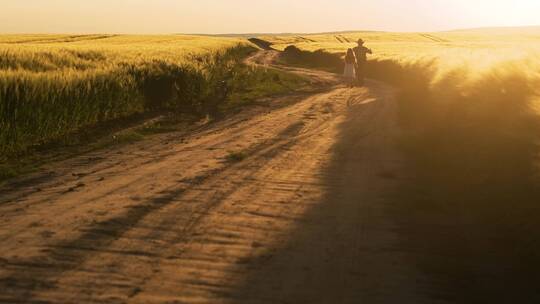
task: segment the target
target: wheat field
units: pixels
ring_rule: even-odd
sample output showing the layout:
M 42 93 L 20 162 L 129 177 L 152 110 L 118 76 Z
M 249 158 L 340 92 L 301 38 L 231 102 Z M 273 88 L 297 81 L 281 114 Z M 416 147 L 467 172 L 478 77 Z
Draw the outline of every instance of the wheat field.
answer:
M 502 61 L 515 60 L 537 60 L 540 53 L 540 28 L 533 27 L 529 29 L 514 29 L 510 28 L 498 29 L 484 29 L 429 33 L 397 33 L 375 32 L 358 32 L 327 34 L 307 35 L 262 36 L 261 38 L 273 43 L 275 48 L 281 50 L 290 45 L 294 45 L 303 50 L 313 51 L 320 49 L 333 53 L 343 53 L 350 47 L 354 47 L 357 40 L 361 38 L 366 41 L 366 45 L 374 51 L 372 59 L 391 59 L 405 61 L 430 60 L 435 59 L 446 66 L 451 65 L 466 64 L 473 65 L 477 68 L 485 68 Z
M 196 83 L 202 89 L 202 82 L 218 82 L 214 65 L 219 57 L 236 48 L 247 48 L 246 44 L 237 39 L 177 35 L 155 36 L 80 35 L 76 36 L 60 35 L 0 35 L 0 130 L 1 154 L 20 151 L 28 147 L 61 137 L 70 132 L 94 124 L 148 110 L 155 110 L 165 105 L 152 103 L 154 99 L 163 97 L 163 83 L 169 78 L 184 78 L 186 96 Z M 214 76 L 202 71 L 212 67 Z M 233 51 L 228 58 L 236 56 Z M 222 65 L 229 65 L 221 60 Z
M 201 36 L 179 35 L 148 36 L 114 35 L 1 35 L 0 40 L 0 53 L 2 53 L 0 69 L 37 71 L 38 70 L 55 70 L 64 68 L 85 69 L 92 69 L 113 67 L 119 63 L 156 60 L 164 60 L 176 64 L 185 63 L 188 56 L 210 52 L 234 46 L 242 41 L 240 39 L 228 38 L 220 38 Z M 99 62 L 85 62 L 85 59 L 94 59 Z M 31 60 L 32 65 L 25 64 L 25 60 Z M 76 57 L 71 59 L 69 54 Z M 79 58 L 75 56 L 81 54 Z

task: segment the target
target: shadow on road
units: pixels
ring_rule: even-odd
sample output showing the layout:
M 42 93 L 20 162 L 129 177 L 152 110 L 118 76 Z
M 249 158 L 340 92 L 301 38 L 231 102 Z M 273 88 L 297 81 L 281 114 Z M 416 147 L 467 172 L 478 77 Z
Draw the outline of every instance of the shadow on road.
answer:
M 331 163 L 321 171 L 321 182 L 326 190 L 320 201 L 313 202 L 303 217 L 295 223 L 295 229 L 289 233 L 288 241 L 278 248 L 270 249 L 255 261 L 251 261 L 249 272 L 241 286 L 230 295 L 236 303 L 420 303 L 416 298 L 414 285 L 416 281 L 414 270 L 409 268 L 406 253 L 398 244 L 394 225 L 385 214 L 387 206 L 392 204 L 393 192 L 402 176 L 400 169 L 400 157 L 395 146 L 396 132 L 394 103 L 388 92 L 379 92 L 379 84 L 373 83 L 369 93 L 377 98 L 364 102 L 355 102 L 350 105 L 346 119 L 339 127 L 339 135 L 332 149 Z

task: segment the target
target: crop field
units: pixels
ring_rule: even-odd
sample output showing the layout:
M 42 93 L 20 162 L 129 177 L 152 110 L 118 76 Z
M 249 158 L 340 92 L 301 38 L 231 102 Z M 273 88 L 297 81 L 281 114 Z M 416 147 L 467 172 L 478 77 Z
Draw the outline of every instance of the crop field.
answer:
M 243 58 L 255 49 L 243 39 L 179 35 L 155 36 L 89 35 L 0 35 L 0 131 L 0 155 L 14 154 L 25 151 L 30 147 L 54 140 L 85 127 L 143 112 L 158 111 L 163 109 L 200 114 L 218 111 L 220 99 L 226 99 L 225 94 L 242 97 L 241 91 L 248 88 L 240 86 L 257 83 L 249 88 L 251 95 L 263 94 L 287 90 L 283 85 L 261 81 L 264 77 L 277 78 L 257 69 L 240 68 Z
M 55 70 L 59 68 L 83 70 L 90 69 L 104 69 L 117 66 L 121 63 L 146 62 L 153 60 L 159 60 L 177 64 L 185 63 L 189 56 L 211 52 L 237 45 L 242 40 L 236 39 L 181 35 L 153 36 L 106 35 L 1 35 L 0 40 L 0 51 L 3 55 L 0 66 L 2 70 L 12 69 L 22 71 L 42 71 Z
M 360 38 L 364 39 L 369 47 L 374 51 L 373 59 L 383 60 L 388 59 L 406 61 L 430 60 L 435 59 L 444 67 L 450 67 L 465 64 L 472 66 L 477 69 L 482 68 L 488 68 L 502 61 L 517 60 L 539 61 L 540 51 L 540 29 L 535 27 L 530 29 L 499 29 L 471 30 L 430 33 L 406 33 L 360 32 L 312 35 L 298 36 L 294 35 L 280 36 L 265 36 L 261 38 L 273 43 L 274 48 L 281 50 L 290 45 L 294 45 L 303 50 L 314 51 L 320 49 L 333 53 L 343 53 L 350 47 L 354 47 L 356 41 Z
M 188 65 L 195 67 L 189 60 L 194 56 L 212 53 L 239 45 L 239 40 L 183 36 L 108 36 L 24 35 L 10 36 L 0 36 L 0 127 L 1 131 L 0 138 L 3 152 L 18 151 L 30 145 L 58 137 L 81 127 L 143 111 L 147 105 L 139 87 L 145 80 L 140 78 L 164 77 L 168 74 L 181 72 Z

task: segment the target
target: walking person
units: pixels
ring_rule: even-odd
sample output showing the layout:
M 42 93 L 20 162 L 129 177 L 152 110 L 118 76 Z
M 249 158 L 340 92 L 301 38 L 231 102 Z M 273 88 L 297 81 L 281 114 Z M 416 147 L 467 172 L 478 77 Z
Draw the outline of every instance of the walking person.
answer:
M 361 39 L 359 39 L 358 42 L 358 46 L 353 49 L 354 54 L 356 58 L 356 75 L 357 83 L 360 87 L 364 85 L 366 70 L 367 58 L 367 54 L 372 54 L 372 50 L 364 46 L 365 42 Z
M 356 70 L 357 62 L 353 49 L 349 48 L 345 57 L 345 63 L 344 76 L 345 80 L 350 87 L 353 87 L 356 77 Z

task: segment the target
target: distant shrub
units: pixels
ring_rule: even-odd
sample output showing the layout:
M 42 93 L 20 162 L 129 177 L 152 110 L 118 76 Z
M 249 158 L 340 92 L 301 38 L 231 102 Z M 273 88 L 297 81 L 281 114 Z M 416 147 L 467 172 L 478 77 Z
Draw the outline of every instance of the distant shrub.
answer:
M 256 45 L 262 49 L 267 50 L 271 50 L 272 48 L 272 43 L 269 42 L 258 38 L 249 38 L 248 40 L 252 43 Z
M 344 64 L 341 55 L 327 52 L 323 50 L 317 50 L 313 52 L 308 51 L 304 51 L 293 45 L 291 45 L 286 47 L 280 56 L 281 60 L 288 64 L 312 68 L 320 69 L 332 72 L 339 73 L 343 72 Z

